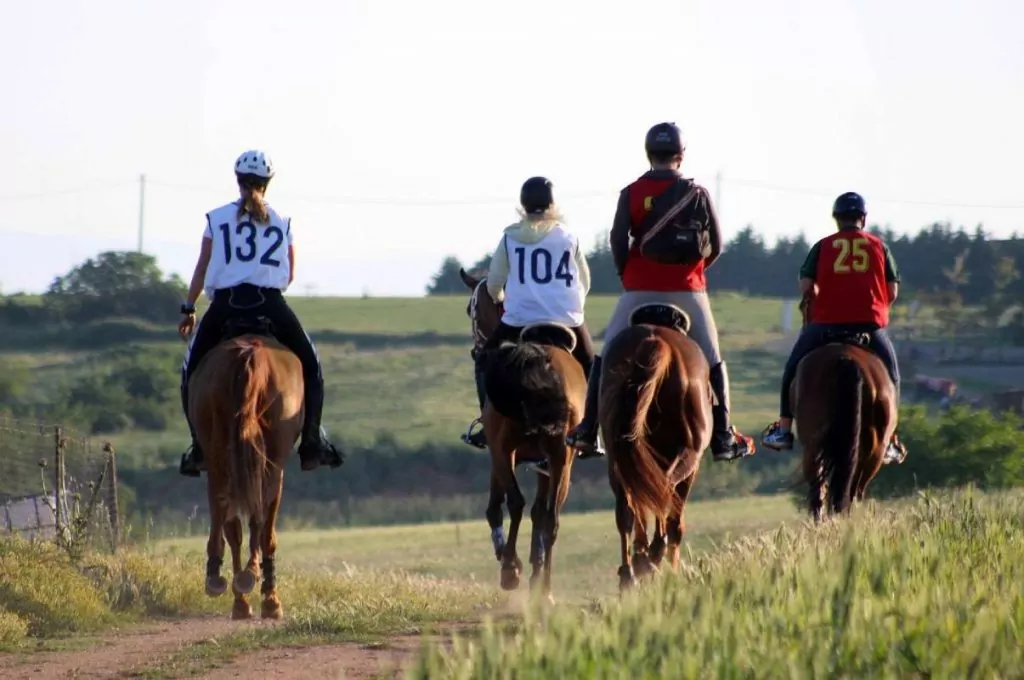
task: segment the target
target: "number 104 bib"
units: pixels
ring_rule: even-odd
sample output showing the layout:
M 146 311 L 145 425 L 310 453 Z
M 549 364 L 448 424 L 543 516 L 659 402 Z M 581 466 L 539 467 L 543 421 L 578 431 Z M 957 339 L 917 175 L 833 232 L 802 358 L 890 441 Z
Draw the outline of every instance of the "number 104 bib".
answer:
M 508 325 L 520 327 L 541 323 L 560 323 L 574 328 L 584 322 L 584 294 L 579 285 L 575 255 L 578 249 L 578 240 L 558 224 L 539 241 L 527 244 L 506 234 L 506 246 L 509 262 L 509 275 L 506 285 L 503 322 Z

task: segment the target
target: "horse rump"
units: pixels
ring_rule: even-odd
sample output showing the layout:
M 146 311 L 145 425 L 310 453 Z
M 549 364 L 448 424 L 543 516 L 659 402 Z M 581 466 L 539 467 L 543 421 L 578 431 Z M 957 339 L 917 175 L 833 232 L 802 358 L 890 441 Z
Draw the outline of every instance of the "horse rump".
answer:
M 501 345 L 486 358 L 485 389 L 487 396 L 495 410 L 503 416 L 521 425 L 526 436 L 546 435 L 559 436 L 564 434 L 568 426 L 570 409 L 562 376 L 555 369 L 545 346 L 530 342 L 507 343 Z
M 820 468 L 821 482 L 827 482 L 829 504 L 832 511 L 837 514 L 848 511 L 852 502 L 852 484 L 859 457 L 860 437 L 862 426 L 862 400 L 864 377 L 858 364 L 854 358 L 844 354 L 837 359 L 833 417 L 825 438 Z

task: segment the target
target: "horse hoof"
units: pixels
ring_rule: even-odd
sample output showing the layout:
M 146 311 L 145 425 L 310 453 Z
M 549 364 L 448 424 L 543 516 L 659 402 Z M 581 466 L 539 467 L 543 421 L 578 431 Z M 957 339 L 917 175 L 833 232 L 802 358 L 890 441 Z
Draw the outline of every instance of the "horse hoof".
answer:
M 261 607 L 261 618 L 266 619 L 281 619 L 283 615 L 283 608 L 281 602 L 275 599 L 270 601 L 266 600 L 263 601 Z
M 512 591 L 518 589 L 520 582 L 520 573 L 518 569 L 512 568 L 508 568 L 501 571 L 501 589 L 508 591 Z
M 246 601 L 236 601 L 232 610 L 232 620 L 245 620 L 253 618 L 253 612 L 251 606 Z
M 226 592 L 228 585 L 227 580 L 223 577 L 218 575 L 218 576 L 206 578 L 205 587 L 206 594 L 211 597 L 217 597 L 222 595 Z
M 244 570 L 235 575 L 233 585 L 235 592 L 241 595 L 246 595 L 251 593 L 254 589 L 257 582 L 257 578 L 255 574 L 248 570 Z
M 634 577 L 630 576 L 625 578 L 620 578 L 619 588 L 621 593 L 623 593 L 632 590 L 637 586 L 638 582 Z

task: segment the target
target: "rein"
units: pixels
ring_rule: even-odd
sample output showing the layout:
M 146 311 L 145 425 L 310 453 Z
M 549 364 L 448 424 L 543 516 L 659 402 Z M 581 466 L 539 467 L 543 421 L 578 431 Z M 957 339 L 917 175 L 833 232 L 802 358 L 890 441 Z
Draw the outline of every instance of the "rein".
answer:
M 474 289 L 470 301 L 470 314 L 472 338 L 474 343 L 472 353 L 475 357 L 487 341 L 487 337 L 480 328 L 477 309 L 480 292 L 485 287 L 486 278 L 480 280 Z

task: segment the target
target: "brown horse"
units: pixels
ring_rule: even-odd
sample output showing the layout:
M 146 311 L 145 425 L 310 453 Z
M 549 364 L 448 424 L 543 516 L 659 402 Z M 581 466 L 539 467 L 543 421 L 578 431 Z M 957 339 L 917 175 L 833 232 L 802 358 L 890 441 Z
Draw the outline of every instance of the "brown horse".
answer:
M 485 385 L 487 396 L 482 415 L 483 426 L 491 456 L 491 478 L 489 502 L 486 512 L 496 558 L 501 564 L 501 587 L 506 590 L 515 590 L 519 586 L 522 564 L 517 554 L 517 538 L 526 501 L 517 481 L 514 468 L 517 463 L 549 461 L 549 475 L 538 475 L 537 493 L 531 510 L 532 532 L 529 561 L 532 566 L 531 588 L 542 585 L 544 595 L 551 600 L 551 572 L 560 511 L 568 496 L 571 468 L 576 453 L 565 444 L 566 435 L 582 418 L 587 380 L 580 366 L 571 354 L 575 337 L 567 330 L 557 326 L 539 326 L 524 329 L 520 343 L 508 343 L 488 353 Z M 467 310 L 471 323 L 475 356 L 483 350 L 488 338 L 500 322 L 501 312 L 486 290 L 486 279 L 474 277 L 460 269 L 461 280 L 473 291 Z M 506 543 L 503 528 L 503 500 L 507 503 L 510 518 L 509 535 Z
M 827 513 L 838 514 L 848 513 L 854 500 L 862 501 L 868 485 L 882 467 L 884 454 L 898 424 L 898 411 L 894 386 L 880 358 L 866 348 L 868 338 L 862 334 L 847 336 L 835 335 L 824 345 L 814 350 L 801 360 L 790 390 L 796 425 L 796 433 L 803 449 L 803 476 L 808 485 L 808 511 L 817 522 Z M 801 304 L 805 326 L 809 317 L 811 300 L 806 297 Z
M 223 341 L 204 358 L 190 380 L 189 411 L 196 428 L 198 440 L 206 456 L 211 527 L 207 550 L 206 593 L 211 596 L 223 595 L 228 583 L 220 574 L 223 558 L 225 536 L 231 549 L 233 570 L 232 590 L 235 596 L 232 615 L 236 620 L 253 617 L 247 598 L 262 575 L 262 618 L 281 618 L 283 609 L 276 589 L 274 561 L 277 544 L 275 526 L 283 488 L 283 466 L 301 431 L 304 413 L 302 368 L 298 358 L 277 341 L 262 333 L 248 333 Z M 250 557 L 243 569 L 241 558 L 243 515 L 249 518 Z
M 686 335 L 690 321 L 683 311 L 671 305 L 645 305 L 633 311 L 629 327 L 606 342 L 599 405 L 599 420 L 608 454 L 610 483 L 616 499 L 616 521 L 621 543 L 620 589 L 628 589 L 636 584 L 636 575 L 645 576 L 658 569 L 668 546 L 671 568 L 678 569 L 680 547 L 685 530 L 684 507 L 696 479 L 703 453 L 710 443 L 712 434 L 712 397 L 707 360 L 698 345 Z M 648 514 L 655 518 L 655 539 L 650 545 L 645 527 Z M 628 548 L 631 534 L 635 535 L 632 559 Z

